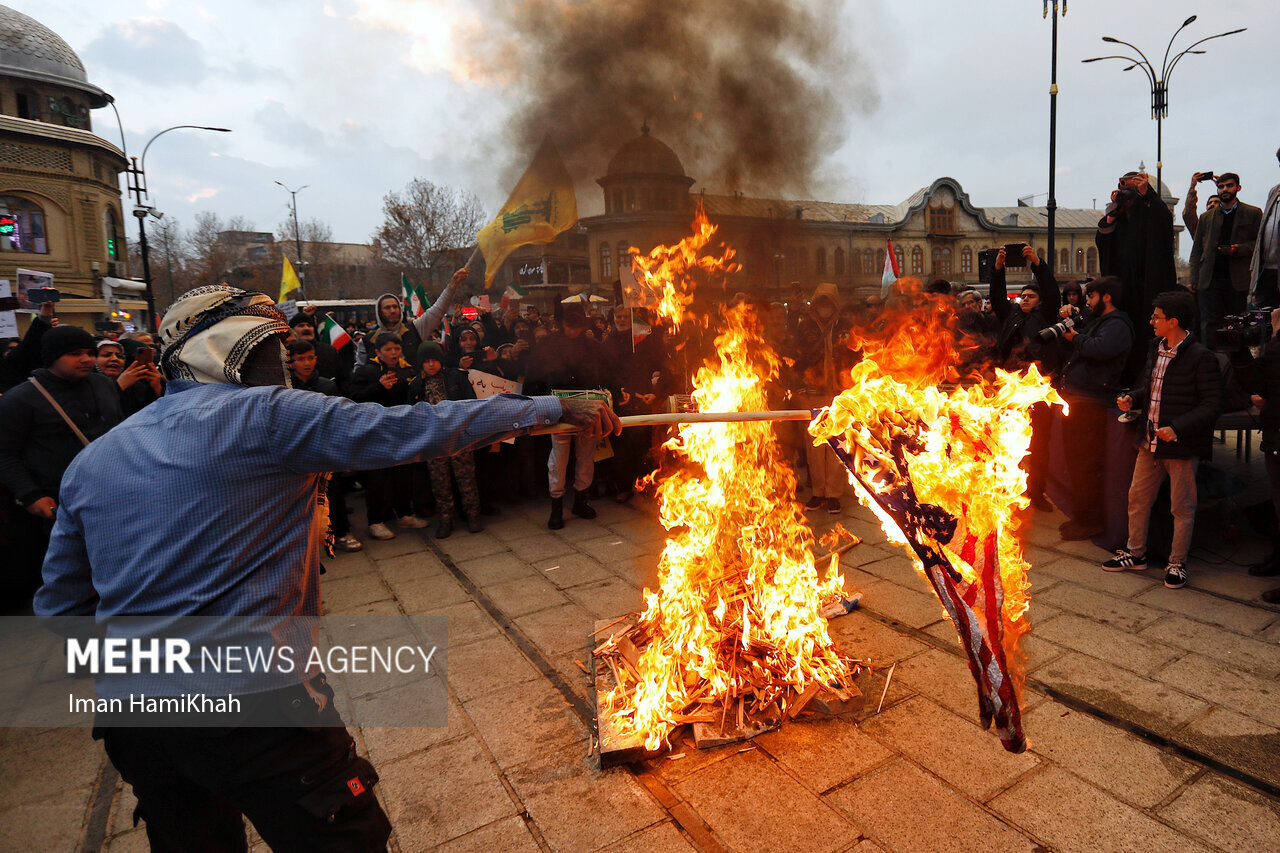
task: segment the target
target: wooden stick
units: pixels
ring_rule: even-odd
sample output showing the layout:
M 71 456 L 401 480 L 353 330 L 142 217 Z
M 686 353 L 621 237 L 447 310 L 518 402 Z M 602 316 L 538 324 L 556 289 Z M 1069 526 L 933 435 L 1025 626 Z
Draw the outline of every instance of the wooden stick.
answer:
M 689 423 L 717 423 L 779 421 L 811 421 L 813 415 L 807 410 L 778 410 L 772 411 L 738 412 L 659 413 L 626 416 L 619 418 L 623 427 L 651 425 L 665 425 Z M 578 431 L 576 427 L 565 423 L 559 423 L 546 427 L 537 428 L 532 431 L 533 435 L 571 433 Z
M 877 716 L 881 712 L 885 698 L 895 670 L 896 668 L 896 662 L 892 665 L 888 674 L 876 712 Z

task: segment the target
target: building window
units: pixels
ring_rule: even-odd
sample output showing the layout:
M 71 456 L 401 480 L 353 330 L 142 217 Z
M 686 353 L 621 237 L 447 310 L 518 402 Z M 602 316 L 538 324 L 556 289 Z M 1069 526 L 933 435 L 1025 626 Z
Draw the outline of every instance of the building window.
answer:
M 932 275 L 943 278 L 949 278 L 952 273 L 952 250 L 948 247 L 941 247 L 932 249 Z
M 119 234 L 119 229 L 114 210 L 108 208 L 106 212 L 105 223 L 107 257 L 108 261 L 118 261 L 121 256 L 122 245 Z
M 815 254 L 815 263 L 817 275 L 826 275 L 826 252 L 825 247 L 817 247 Z
M 43 254 L 48 253 L 44 218 L 42 209 L 35 203 L 23 198 L 8 196 L 0 196 L 0 252 L 15 252 Z
M 52 121 L 69 127 L 80 128 L 86 128 L 88 124 L 88 107 L 75 103 L 68 97 L 57 99 L 51 97 L 48 101 L 49 113 Z
M 618 241 L 617 248 L 617 264 L 620 276 L 623 270 L 631 268 L 630 251 L 629 241 Z
M 961 270 L 962 274 L 971 274 L 973 271 L 973 254 L 970 247 L 964 246 L 961 252 Z
M 1059 272 L 1068 273 L 1070 272 L 1069 255 L 1068 249 L 1064 248 L 1059 251 Z
M 38 99 L 34 92 L 27 90 L 20 90 L 16 92 L 17 116 L 20 118 L 39 121 L 41 118 L 41 112 Z
M 911 272 L 916 275 L 923 274 L 923 252 L 921 247 L 917 246 L 912 249 L 911 266 Z
M 625 209 L 628 213 L 636 210 L 636 196 L 634 188 L 629 187 L 625 189 Z
M 1086 275 L 1097 275 L 1097 251 L 1095 247 L 1091 247 L 1087 249 L 1086 258 Z
M 834 271 L 836 275 L 845 275 L 845 251 L 841 248 L 837 248 L 834 253 Z
M 931 207 L 928 211 L 928 226 L 930 233 L 946 235 L 954 233 L 954 209 L 944 207 Z
M 600 257 L 601 279 L 606 280 L 613 277 L 613 270 L 612 253 L 609 244 L 605 243 L 600 243 Z
M 906 269 L 905 260 L 904 249 L 900 247 L 896 247 L 894 250 L 896 261 L 896 267 L 899 272 L 899 274 Z M 881 268 L 883 269 L 883 264 L 881 264 Z M 884 258 L 882 254 L 880 258 Z
M 1085 269 L 1084 250 L 1078 248 L 1076 251 L 1076 263 L 1075 272 L 1078 274 L 1083 274 Z
M 883 270 L 885 266 L 886 252 L 883 248 L 879 250 L 876 250 L 874 265 L 870 271 L 873 275 L 878 270 Z

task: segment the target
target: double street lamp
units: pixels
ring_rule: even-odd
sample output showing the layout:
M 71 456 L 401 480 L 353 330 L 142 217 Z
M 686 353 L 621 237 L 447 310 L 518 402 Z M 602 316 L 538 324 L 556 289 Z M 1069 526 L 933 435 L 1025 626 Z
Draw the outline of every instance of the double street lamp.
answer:
M 299 281 L 302 299 L 305 303 L 306 299 L 305 285 L 306 277 L 302 253 L 297 212 L 296 194 L 310 185 L 304 185 L 295 189 L 291 189 L 283 183 L 277 180 L 273 182 L 285 189 L 291 196 L 291 209 L 295 239 L 295 245 L 297 256 Z
M 143 203 L 148 196 L 145 172 L 145 160 L 148 149 L 154 141 L 164 134 L 177 129 L 197 129 L 218 132 L 232 132 L 228 128 L 188 125 L 179 125 L 164 129 L 151 137 L 144 147 L 140 162 L 138 157 L 130 157 L 131 165 L 125 171 L 129 175 L 128 192 L 134 196 L 135 202 L 133 214 L 138 220 L 140 236 L 139 246 L 143 267 L 143 275 L 148 314 L 152 325 L 156 324 L 156 315 L 149 260 L 149 253 L 145 225 L 146 217 L 152 216 L 158 219 L 163 216 L 156 208 Z
M 1151 92 L 1152 118 L 1157 121 L 1157 193 L 1163 193 L 1162 177 L 1162 119 L 1168 115 L 1168 86 L 1171 74 L 1180 60 L 1188 54 L 1202 54 L 1207 51 L 1194 49 L 1210 40 L 1243 32 L 1248 28 L 1241 28 L 1213 35 L 1199 40 L 1170 58 L 1171 47 L 1179 33 L 1198 18 L 1195 14 L 1186 19 L 1170 39 L 1160 67 L 1158 71 L 1139 48 L 1130 43 L 1110 36 L 1103 36 L 1102 40 L 1107 43 L 1123 45 L 1137 53 L 1138 57 L 1122 54 L 1094 57 L 1081 61 L 1085 63 L 1114 59 L 1122 60 L 1131 63 L 1123 70 L 1127 71 L 1141 67 L 1148 79 Z

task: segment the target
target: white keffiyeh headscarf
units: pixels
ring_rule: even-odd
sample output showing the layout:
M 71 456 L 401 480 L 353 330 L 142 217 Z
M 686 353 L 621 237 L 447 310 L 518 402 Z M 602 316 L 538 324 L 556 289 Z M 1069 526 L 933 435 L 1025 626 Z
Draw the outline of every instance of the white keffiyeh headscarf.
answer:
M 286 335 L 289 329 L 284 317 L 269 296 L 224 285 L 210 285 L 196 288 L 186 293 L 174 303 L 164 317 L 159 330 L 159 340 L 162 351 L 161 367 L 170 379 L 185 379 L 205 384 L 246 384 L 242 370 L 249 355 L 256 346 L 274 335 Z M 282 369 L 285 351 L 281 348 Z

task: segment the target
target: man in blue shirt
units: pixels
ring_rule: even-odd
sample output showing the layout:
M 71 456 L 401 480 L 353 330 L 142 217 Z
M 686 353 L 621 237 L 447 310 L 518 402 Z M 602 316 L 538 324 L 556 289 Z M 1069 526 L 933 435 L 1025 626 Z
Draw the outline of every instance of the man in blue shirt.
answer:
M 318 486 L 327 471 L 376 468 L 467 450 L 562 420 L 596 436 L 621 428 L 614 414 L 600 404 L 503 394 L 489 400 L 385 408 L 288 388 L 283 336 L 288 327 L 267 296 L 220 285 L 191 290 L 171 307 L 160 330 L 163 369 L 170 380 L 165 396 L 84 450 L 68 470 L 34 611 L 45 622 L 67 616 L 92 616 L 107 629 L 130 617 L 147 617 L 155 630 L 189 617 L 266 627 L 271 637 L 299 637 L 312 644 L 320 611 L 319 575 L 325 516 L 317 503 Z M 217 689 L 292 706 L 297 712 L 297 728 L 96 728 L 112 761 L 137 796 L 153 850 L 244 850 L 243 813 L 273 849 L 382 850 L 391 828 L 371 789 L 378 776 L 359 755 L 335 711 L 322 673 L 294 671 L 220 680 Z M 99 681 L 99 695 L 154 691 L 144 675 Z

